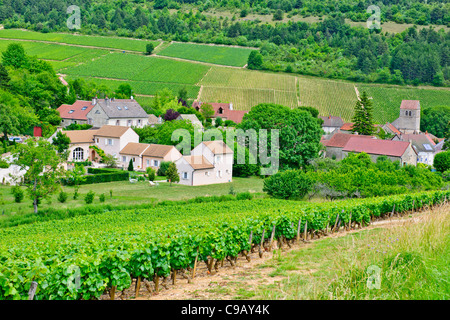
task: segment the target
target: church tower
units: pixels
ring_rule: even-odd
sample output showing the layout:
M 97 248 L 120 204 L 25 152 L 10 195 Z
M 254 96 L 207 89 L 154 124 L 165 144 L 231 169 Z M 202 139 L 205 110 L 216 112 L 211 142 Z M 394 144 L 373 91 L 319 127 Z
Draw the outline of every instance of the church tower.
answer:
M 402 100 L 400 108 L 400 113 L 399 118 L 392 123 L 400 132 L 407 134 L 412 134 L 416 133 L 416 134 L 420 133 L 420 102 L 417 100 Z

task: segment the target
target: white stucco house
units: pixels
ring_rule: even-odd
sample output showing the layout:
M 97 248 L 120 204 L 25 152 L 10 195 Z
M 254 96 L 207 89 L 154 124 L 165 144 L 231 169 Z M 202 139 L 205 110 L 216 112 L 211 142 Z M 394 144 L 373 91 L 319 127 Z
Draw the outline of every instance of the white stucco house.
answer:
M 109 125 L 105 125 L 98 129 L 94 135 L 94 141 L 95 145 L 104 151 L 108 154 L 112 155 L 119 160 L 119 155 L 121 150 L 130 142 L 139 143 L 139 136 L 132 128 L 124 126 Z
M 174 146 L 170 145 L 149 144 L 130 142 L 120 151 L 120 164 L 124 169 L 128 168 L 129 162 L 132 159 L 134 170 L 140 170 L 145 171 L 147 167 L 151 167 L 157 171 L 163 161 L 168 161 L 173 162 L 179 159 L 182 155 Z
M 234 157 L 233 150 L 228 147 L 223 141 L 219 140 L 215 141 L 204 141 L 194 148 L 189 156 L 183 156 L 175 162 L 180 178 L 180 184 L 196 186 L 197 185 L 204 185 L 231 182 L 232 180 L 232 170 Z

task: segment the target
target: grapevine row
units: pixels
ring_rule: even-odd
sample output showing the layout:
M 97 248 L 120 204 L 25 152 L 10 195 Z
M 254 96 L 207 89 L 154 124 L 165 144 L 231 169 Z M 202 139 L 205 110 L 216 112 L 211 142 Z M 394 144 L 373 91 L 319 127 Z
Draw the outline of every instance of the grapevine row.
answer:
M 240 253 L 249 259 L 249 252 L 258 250 L 261 257 L 274 241 L 289 245 L 303 238 L 319 236 L 343 227 L 350 228 L 357 224 L 362 227 L 370 224 L 373 219 L 444 203 L 450 196 L 450 191 L 435 191 L 405 195 L 341 201 L 317 204 L 268 199 L 236 201 L 232 203 L 212 204 L 194 204 L 187 206 L 172 206 L 155 210 L 131 210 L 74 218 L 63 221 L 52 221 L 0 230 L 0 299 L 27 299 L 32 281 L 39 283 L 34 299 L 97 299 L 107 291 L 114 297 L 114 292 L 129 288 L 134 278 L 138 284 L 137 290 L 144 279 L 155 282 L 156 291 L 160 283 L 160 277 L 176 279 L 176 274 L 183 274 L 190 280 L 194 276 L 198 264 L 204 262 L 210 271 L 228 261 L 233 265 Z

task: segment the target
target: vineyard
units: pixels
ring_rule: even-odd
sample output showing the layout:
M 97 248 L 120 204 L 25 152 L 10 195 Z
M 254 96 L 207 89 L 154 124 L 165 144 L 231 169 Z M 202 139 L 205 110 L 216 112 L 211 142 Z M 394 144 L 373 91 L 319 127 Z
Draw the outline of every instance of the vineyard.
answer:
M 38 283 L 35 299 L 97 299 L 106 292 L 114 299 L 115 292 L 129 288 L 133 279 L 137 279 L 137 293 L 144 278 L 154 282 L 154 290 L 158 292 L 161 282 L 171 278 L 174 283 L 181 276 L 189 281 L 194 278 L 198 263 L 205 263 L 210 272 L 224 263 L 234 264 L 239 254 L 249 257 L 247 253 L 258 251 L 260 256 L 270 249 L 274 241 L 291 246 L 293 242 L 322 236 L 340 229 L 360 228 L 369 225 L 374 219 L 383 218 L 442 203 L 450 198 L 450 191 L 437 191 L 403 195 L 322 203 L 309 203 L 268 199 L 234 201 L 219 203 L 204 203 L 150 207 L 146 209 L 134 209 L 31 224 L 0 230 L 0 299 L 27 299 L 32 280 Z
M 231 47 L 227 46 L 208 45 L 181 43 L 171 43 L 169 46 L 158 52 L 158 55 L 185 59 L 215 64 L 230 66 L 242 67 L 247 63 L 248 57 L 252 49 L 248 48 Z
M 70 75 L 101 77 L 113 79 L 133 80 L 155 82 L 179 83 L 184 84 L 194 84 L 198 82 L 209 69 L 210 67 L 204 65 L 153 57 L 147 57 L 138 55 L 117 53 L 111 53 L 100 58 L 78 66 L 68 68 L 63 72 Z
M 75 45 L 96 47 L 101 48 L 107 48 L 131 51 L 144 52 L 146 51 L 146 45 L 149 43 L 153 43 L 155 47 L 160 43 L 157 41 L 143 40 L 126 38 L 93 36 L 58 33 L 44 33 L 14 29 L 2 29 L 0 32 L 0 38 L 26 40 L 51 42 Z

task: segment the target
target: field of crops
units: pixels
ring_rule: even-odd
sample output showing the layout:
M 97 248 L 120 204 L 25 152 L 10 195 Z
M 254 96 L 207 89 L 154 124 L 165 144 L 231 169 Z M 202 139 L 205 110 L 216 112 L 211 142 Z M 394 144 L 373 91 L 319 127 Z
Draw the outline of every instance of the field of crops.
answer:
M 295 77 L 287 75 L 246 70 L 239 70 L 221 67 L 212 67 L 200 83 L 203 87 L 200 98 L 202 101 L 215 102 L 229 102 L 233 103 L 233 107 L 238 110 L 249 110 L 254 106 L 260 103 L 275 103 L 284 105 L 295 108 L 298 104 L 296 89 L 296 82 Z
M 101 48 L 108 48 L 133 51 L 144 52 L 146 51 L 146 45 L 149 43 L 153 43 L 155 47 L 160 42 L 156 41 L 144 40 L 126 38 L 94 36 L 58 33 L 43 33 L 14 29 L 2 29 L 0 32 L 0 38 L 17 39 L 39 41 L 44 41 L 62 43 L 77 45 L 98 47 Z
M 210 270 L 219 267 L 219 262 L 225 260 L 232 262 L 240 253 L 247 254 L 251 247 L 259 248 L 260 252 L 270 245 L 271 238 L 284 243 L 296 239 L 301 235 L 309 233 L 313 235 L 337 225 L 351 227 L 355 222 L 361 226 L 367 225 L 375 217 L 391 214 L 394 207 L 397 213 L 441 203 L 450 197 L 450 191 L 434 191 L 414 194 L 351 200 L 318 204 L 268 199 L 170 205 L 103 213 L 25 225 L 0 230 L 0 299 L 26 299 L 32 280 L 38 283 L 35 299 L 85 299 L 98 298 L 108 289 L 120 291 L 130 286 L 133 278 L 154 280 L 157 287 L 160 277 L 167 277 L 183 270 L 194 268 L 196 261 L 205 262 Z
M 380 123 L 391 122 L 399 117 L 399 108 L 402 100 L 420 100 L 421 109 L 428 107 L 447 105 L 450 103 L 450 89 L 428 89 L 417 88 L 389 87 L 363 84 L 359 84 L 358 89 L 361 94 L 365 90 L 369 97 L 373 98 L 374 119 Z
M 196 84 L 210 68 L 208 66 L 180 61 L 177 61 L 161 58 L 141 56 L 132 54 L 112 53 L 100 58 L 75 67 L 70 67 L 64 70 L 64 73 L 71 75 L 101 77 L 113 79 L 136 80 L 141 81 L 160 82 L 189 84 Z
M 195 99 L 197 96 L 200 88 L 194 85 L 174 83 L 159 82 L 139 81 L 124 81 L 118 80 L 102 79 L 90 77 L 68 76 L 65 80 L 73 80 L 77 78 L 82 78 L 89 82 L 91 81 L 100 85 L 104 85 L 112 90 L 116 90 L 121 84 L 126 83 L 130 85 L 133 90 L 133 94 L 148 95 L 155 95 L 159 91 L 166 89 L 170 89 L 175 96 L 181 88 L 186 88 L 187 92 L 188 99 Z
M 310 77 L 297 77 L 298 80 L 300 105 L 305 106 L 309 106 L 317 108 L 319 111 L 320 115 L 326 116 L 330 114 L 336 116 L 340 116 L 345 121 L 351 121 L 353 114 L 353 110 L 357 100 L 356 93 L 353 84 L 340 81 L 335 81 Z
M 167 47 L 160 51 L 158 55 L 185 59 L 210 63 L 215 64 L 230 66 L 242 67 L 247 63 L 248 57 L 252 49 L 248 48 L 231 47 L 227 46 L 207 45 L 184 43 L 172 43 Z

